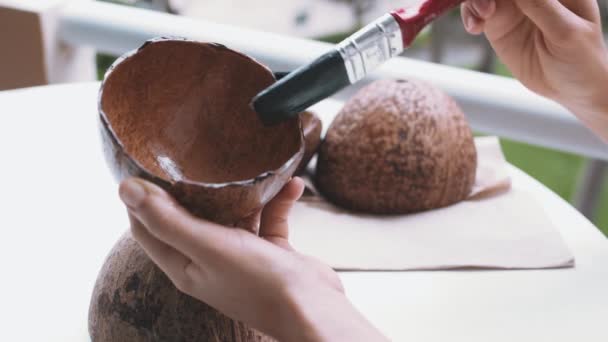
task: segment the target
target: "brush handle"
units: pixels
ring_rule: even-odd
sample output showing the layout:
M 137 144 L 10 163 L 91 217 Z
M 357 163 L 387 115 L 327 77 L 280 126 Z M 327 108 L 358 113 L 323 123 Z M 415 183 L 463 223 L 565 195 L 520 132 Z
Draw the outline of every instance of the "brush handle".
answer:
M 362 79 L 374 69 L 386 61 L 400 54 L 411 45 L 421 30 L 439 16 L 463 2 L 465 0 L 426 0 L 417 5 L 397 10 L 383 16 L 378 19 L 338 44 L 337 49 L 341 54 L 345 62 L 351 85 Z
M 427 0 L 416 6 L 392 12 L 383 16 L 340 43 L 336 47 L 313 62 L 292 72 L 253 98 L 251 105 L 265 124 L 272 125 L 297 116 L 300 112 L 346 87 L 359 81 L 381 64 L 403 52 L 413 41 L 418 33 L 434 19 L 448 10 L 463 2 L 463 0 Z
M 391 15 L 395 18 L 399 25 L 401 30 L 404 46 L 409 47 L 414 41 L 417 35 L 430 23 L 436 18 L 440 16 L 449 10 L 459 5 L 465 1 L 463 0 L 426 0 L 419 4 L 419 5 L 401 9 L 391 12 Z

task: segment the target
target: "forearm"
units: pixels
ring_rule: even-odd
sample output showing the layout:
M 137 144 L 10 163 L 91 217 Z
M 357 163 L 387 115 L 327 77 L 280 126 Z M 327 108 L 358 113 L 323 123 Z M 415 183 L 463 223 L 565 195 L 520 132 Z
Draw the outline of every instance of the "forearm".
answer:
M 579 120 L 608 145 L 608 68 L 605 73 L 604 71 L 596 82 L 591 82 L 587 85 L 581 85 L 581 87 L 588 86 L 591 93 L 587 99 L 579 102 L 569 101 L 563 98 L 560 102 L 575 115 L 579 118 Z

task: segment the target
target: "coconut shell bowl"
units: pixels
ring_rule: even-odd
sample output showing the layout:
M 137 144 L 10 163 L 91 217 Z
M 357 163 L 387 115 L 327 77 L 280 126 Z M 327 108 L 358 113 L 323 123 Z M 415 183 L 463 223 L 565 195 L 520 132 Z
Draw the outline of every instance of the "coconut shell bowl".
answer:
M 264 126 L 250 106 L 251 99 L 259 92 L 276 81 L 269 69 L 251 58 L 220 45 L 181 39 L 162 38 L 146 42 L 141 48 L 122 57 L 108 70 L 101 87 L 99 97 L 99 117 L 106 159 L 115 176 L 119 181 L 131 176 L 140 177 L 154 183 L 169 192 L 178 202 L 195 215 L 225 225 L 240 226 L 256 213 L 283 188 L 300 165 L 305 149 L 300 117 L 271 128 Z

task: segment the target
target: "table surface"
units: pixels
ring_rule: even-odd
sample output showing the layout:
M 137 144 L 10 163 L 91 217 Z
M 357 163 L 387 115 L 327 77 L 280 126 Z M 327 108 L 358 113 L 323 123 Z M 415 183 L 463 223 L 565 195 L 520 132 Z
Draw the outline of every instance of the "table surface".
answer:
M 117 186 L 111 176 L 102 156 L 96 118 L 97 82 L 0 92 L 0 155 L 2 159 L 0 197 L 0 269 L 2 276 L 0 283 L 0 341 L 88 341 L 87 316 L 90 294 L 99 269 L 112 245 L 127 228 L 127 219 L 117 195 Z M 361 311 L 395 341 L 588 341 L 608 341 L 608 241 L 594 226 L 567 203 L 521 171 L 511 168 L 514 186 L 529 190 L 550 216 L 576 257 L 577 265 L 574 269 L 532 271 L 445 271 L 435 272 L 349 273 L 340 274 L 348 295 Z

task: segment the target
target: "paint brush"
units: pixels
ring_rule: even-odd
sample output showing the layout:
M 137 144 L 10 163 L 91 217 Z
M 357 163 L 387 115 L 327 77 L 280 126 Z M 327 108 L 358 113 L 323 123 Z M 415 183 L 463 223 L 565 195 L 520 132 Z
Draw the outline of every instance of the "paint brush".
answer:
M 384 62 L 398 55 L 411 45 L 422 29 L 439 16 L 463 2 L 465 0 L 423 0 L 417 5 L 388 13 L 360 30 L 340 43 L 333 49 L 310 63 L 286 75 L 270 87 L 259 93 L 252 101 L 252 106 L 265 124 L 270 125 L 279 123 L 297 115 L 311 106 L 344 88 L 359 81 Z

